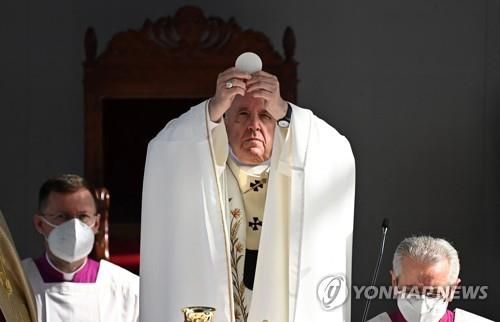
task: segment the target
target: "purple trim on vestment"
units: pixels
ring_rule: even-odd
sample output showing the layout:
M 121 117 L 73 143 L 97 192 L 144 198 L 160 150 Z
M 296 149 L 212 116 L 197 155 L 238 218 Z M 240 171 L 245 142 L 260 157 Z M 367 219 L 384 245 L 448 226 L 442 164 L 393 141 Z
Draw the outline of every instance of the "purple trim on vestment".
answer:
M 34 261 L 42 278 L 45 283 L 53 283 L 66 282 L 63 277 L 63 274 L 54 269 L 49 263 L 46 258 L 45 254 L 34 260 Z M 75 274 L 71 282 L 78 283 L 95 283 L 97 279 L 100 263 L 92 259 L 88 258 L 86 262 L 82 268 Z

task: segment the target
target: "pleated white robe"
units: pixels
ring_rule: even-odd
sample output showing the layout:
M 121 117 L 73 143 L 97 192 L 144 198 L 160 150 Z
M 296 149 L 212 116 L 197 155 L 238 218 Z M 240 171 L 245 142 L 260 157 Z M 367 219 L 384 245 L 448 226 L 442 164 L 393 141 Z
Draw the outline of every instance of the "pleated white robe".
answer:
M 101 259 L 96 283 L 79 283 L 67 282 L 45 283 L 35 263 L 31 258 L 24 259 L 22 264 L 32 288 L 37 307 L 37 322 L 138 322 L 139 310 L 139 278 L 134 274 L 112 263 Z
M 253 292 L 248 322 L 262 322 L 265 318 L 270 322 L 350 321 L 350 303 L 349 299 L 340 307 L 326 312 L 321 306 L 317 294 L 317 286 L 326 275 L 345 274 L 349 286 L 351 278 L 352 241 L 355 174 L 354 160 L 348 141 L 329 125 L 315 116 L 308 110 L 293 105 L 292 121 L 286 139 L 282 138 L 276 130 L 271 161 L 270 175 Z M 207 118 L 207 102 L 203 102 L 170 123 L 149 143 L 144 177 L 141 232 L 141 290 L 140 313 L 141 321 L 182 321 L 180 310 L 183 306 L 198 305 L 216 307 L 216 322 L 234 322 L 234 309 L 226 211 L 224 167 L 227 156 L 227 140 L 213 144 Z M 215 131 L 226 131 L 222 125 Z

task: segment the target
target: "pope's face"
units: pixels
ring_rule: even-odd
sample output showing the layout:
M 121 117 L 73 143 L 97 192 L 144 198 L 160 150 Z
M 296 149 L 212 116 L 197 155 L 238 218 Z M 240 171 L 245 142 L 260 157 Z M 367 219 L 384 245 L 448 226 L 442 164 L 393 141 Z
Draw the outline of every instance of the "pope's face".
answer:
M 225 120 L 229 143 L 233 152 L 240 161 L 246 164 L 255 165 L 267 160 L 271 157 L 276 120 L 267 112 L 264 106 L 264 100 L 259 98 L 254 98 L 248 95 L 242 96 L 238 95 L 234 100 L 232 106 L 226 113 Z

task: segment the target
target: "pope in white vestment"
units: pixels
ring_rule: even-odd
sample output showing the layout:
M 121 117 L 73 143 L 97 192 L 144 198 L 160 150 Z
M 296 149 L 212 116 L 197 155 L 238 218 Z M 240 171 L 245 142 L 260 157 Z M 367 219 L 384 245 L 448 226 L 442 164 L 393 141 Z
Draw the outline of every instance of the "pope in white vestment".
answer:
M 141 230 L 141 321 L 182 321 L 181 307 L 190 306 L 207 306 L 216 308 L 215 321 L 219 322 L 350 321 L 350 303 L 348 293 L 351 280 L 351 268 L 355 173 L 354 160 L 348 141 L 334 129 L 311 112 L 282 100 L 279 93 L 279 84 L 276 77 L 262 71 L 250 74 L 231 68 L 219 75 L 214 97 L 193 107 L 186 113 L 169 123 L 149 144 L 144 179 Z M 335 281 L 325 287 L 327 279 Z

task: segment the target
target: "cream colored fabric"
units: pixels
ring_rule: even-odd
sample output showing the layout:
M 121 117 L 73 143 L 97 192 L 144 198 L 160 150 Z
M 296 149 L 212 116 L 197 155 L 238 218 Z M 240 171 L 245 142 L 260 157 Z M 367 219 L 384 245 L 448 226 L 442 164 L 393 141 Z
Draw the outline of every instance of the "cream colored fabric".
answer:
M 3 215 L 0 210 L 0 308 L 7 322 L 14 321 L 37 321 L 36 316 L 36 307 L 31 289 L 22 267 L 20 259 L 14 246 L 13 240 Z
M 225 182 L 227 182 L 227 193 L 224 199 L 228 200 L 226 214 L 226 221 L 228 225 L 230 250 L 231 273 L 232 279 L 234 310 L 235 322 L 243 322 L 247 321 L 251 303 L 252 291 L 245 286 L 244 279 L 244 269 L 246 257 L 246 250 L 245 248 L 247 235 L 245 207 L 239 185 L 232 171 L 225 170 Z
M 231 251 L 231 260 L 235 309 L 235 316 L 236 322 L 246 322 L 249 314 L 252 310 L 251 301 L 253 291 L 248 288 L 244 281 L 244 269 L 247 258 L 246 253 L 246 249 L 258 251 L 261 233 L 264 222 L 264 211 L 268 182 L 268 166 L 261 166 L 249 168 L 239 166 L 229 157 L 227 162 L 226 173 L 228 192 L 227 200 L 228 200 L 229 209 L 227 221 L 229 224 Z M 284 268 L 283 274 L 287 275 L 287 269 Z M 287 267 L 289 261 L 286 261 L 285 268 Z
M 149 144 L 145 169 L 141 224 L 141 321 L 150 322 L 179 320 L 181 307 L 195 305 L 216 307 L 216 322 L 235 322 L 231 268 L 230 241 L 227 218 L 227 186 L 225 172 L 228 153 L 227 136 L 223 123 L 211 130 L 207 115 L 207 102 L 203 102 L 167 125 Z M 326 275 L 343 274 L 351 282 L 352 237 L 354 200 L 354 160 L 348 141 L 331 127 L 308 111 L 293 105 L 292 121 L 286 138 L 275 134 L 269 176 L 269 183 L 264 211 L 265 224 L 262 228 L 249 322 L 261 322 L 266 319 L 272 322 L 350 321 L 350 303 L 349 299 L 339 307 L 328 311 L 321 307 L 317 295 L 317 286 Z M 214 140 L 215 132 L 220 133 L 223 141 Z
M 43 322 L 133 322 L 138 321 L 139 315 L 139 277 L 120 267 L 101 259 L 96 283 L 75 283 L 71 282 L 45 283 L 42 278 L 34 261 L 29 258 L 22 261 L 31 284 L 36 301 L 38 312 L 38 321 Z
M 257 175 L 253 175 L 246 172 L 237 165 L 230 157 L 228 160 L 229 170 L 234 176 L 238 184 L 240 192 L 243 198 L 244 207 L 246 220 L 245 224 L 246 230 L 246 240 L 245 247 L 251 250 L 258 250 L 263 221 L 264 209 L 268 183 L 268 171 L 264 171 Z

